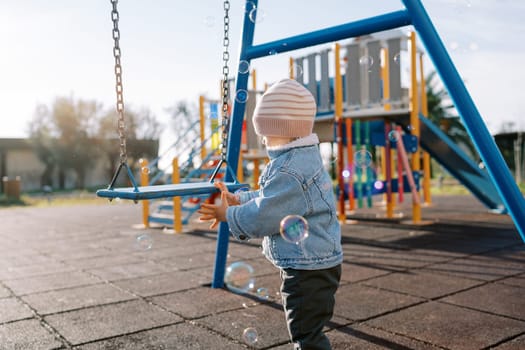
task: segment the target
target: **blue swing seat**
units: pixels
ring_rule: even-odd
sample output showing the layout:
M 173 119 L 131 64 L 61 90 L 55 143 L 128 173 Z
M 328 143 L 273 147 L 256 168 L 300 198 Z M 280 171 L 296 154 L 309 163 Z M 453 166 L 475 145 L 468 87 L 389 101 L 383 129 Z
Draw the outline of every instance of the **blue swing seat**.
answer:
M 158 185 L 131 187 L 113 188 L 101 189 L 96 191 L 97 196 L 111 199 L 115 198 L 137 200 L 144 200 L 162 198 L 181 196 L 189 196 L 205 194 L 211 194 L 219 191 L 212 182 L 195 182 L 193 183 L 185 183 Z M 241 188 L 246 188 L 250 185 L 233 182 L 224 182 L 229 191 L 233 192 Z

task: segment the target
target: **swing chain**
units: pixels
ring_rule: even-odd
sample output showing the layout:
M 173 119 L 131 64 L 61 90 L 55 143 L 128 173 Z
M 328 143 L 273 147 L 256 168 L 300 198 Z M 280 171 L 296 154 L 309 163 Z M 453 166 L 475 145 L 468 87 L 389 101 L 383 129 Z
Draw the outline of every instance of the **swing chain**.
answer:
M 227 0 L 224 1 L 224 30 L 223 45 L 224 49 L 223 54 L 223 61 L 224 63 L 223 68 L 222 91 L 222 133 L 221 156 L 221 162 L 226 162 L 228 139 L 230 123 L 228 112 L 229 92 L 229 68 L 228 64 L 229 58 L 229 16 L 230 2 Z
M 117 7 L 118 0 L 110 0 L 112 5 L 112 10 L 111 15 L 113 26 L 112 34 L 114 42 L 113 53 L 115 60 L 115 64 L 114 69 L 116 81 L 116 93 L 117 99 L 116 104 L 116 108 L 118 115 L 118 121 L 117 125 L 118 129 L 120 148 L 120 164 L 126 163 L 127 157 L 125 127 L 124 108 L 122 74 L 122 70 L 120 58 L 121 58 L 121 52 L 119 43 L 120 37 L 120 31 L 118 26 L 119 14 Z

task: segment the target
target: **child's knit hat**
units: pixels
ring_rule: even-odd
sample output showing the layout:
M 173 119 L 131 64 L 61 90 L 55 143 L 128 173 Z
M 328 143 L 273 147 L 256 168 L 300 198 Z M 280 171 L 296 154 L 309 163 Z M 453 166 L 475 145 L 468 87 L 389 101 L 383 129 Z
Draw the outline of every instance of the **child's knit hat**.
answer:
M 311 93 L 302 85 L 296 81 L 291 79 L 283 79 L 273 85 L 263 94 L 254 111 L 253 118 L 255 131 L 258 135 L 265 136 L 294 137 L 304 137 L 310 135 L 312 132 L 316 110 L 316 103 Z

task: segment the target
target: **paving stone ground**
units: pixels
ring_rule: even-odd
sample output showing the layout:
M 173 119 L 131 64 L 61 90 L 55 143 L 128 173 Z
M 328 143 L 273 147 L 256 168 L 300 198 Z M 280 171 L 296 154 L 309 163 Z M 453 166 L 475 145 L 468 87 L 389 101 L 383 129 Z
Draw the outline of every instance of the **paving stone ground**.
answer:
M 246 243 L 230 241 L 227 264 L 243 260 L 255 269 L 255 285 L 254 290 L 244 295 L 210 287 L 215 254 L 216 234 L 194 220 L 181 235 L 162 228 L 144 228 L 140 226 L 141 205 L 101 201 L 100 205 L 33 208 L 0 208 L 0 349 L 73 349 L 84 350 L 107 349 L 290 349 L 279 292 L 279 271 L 262 257 L 258 241 Z M 350 215 L 343 228 L 343 244 L 345 256 L 341 285 L 337 293 L 335 315 L 325 329 L 334 349 L 444 349 L 457 350 L 486 349 L 509 350 L 525 349 L 525 248 L 510 218 L 489 212 L 471 196 L 434 196 L 432 206 L 423 208 L 424 224 L 411 223 L 409 203 L 397 208 L 398 219 L 386 220 L 380 202 L 374 209 L 360 209 Z M 247 327 L 255 329 L 258 341 L 248 344 L 242 335 Z M 152 247 L 137 245 L 137 237 L 145 234 Z M 268 299 L 261 299 L 255 291 L 266 287 Z

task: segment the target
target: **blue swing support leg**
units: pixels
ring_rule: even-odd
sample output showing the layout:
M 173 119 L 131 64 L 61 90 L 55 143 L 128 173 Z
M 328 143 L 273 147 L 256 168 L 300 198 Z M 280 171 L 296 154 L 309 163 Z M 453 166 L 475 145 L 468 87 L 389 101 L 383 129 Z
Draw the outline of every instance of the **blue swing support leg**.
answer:
M 230 125 L 227 153 L 227 163 L 231 171 L 226 173 L 225 178 L 226 182 L 232 181 L 237 170 L 239 158 L 242 130 L 242 124 L 244 119 L 245 107 L 245 102 L 234 99 Z M 230 234 L 228 224 L 223 221 L 219 226 L 216 248 L 216 252 L 212 284 L 212 288 L 222 288 L 224 285 L 224 278 L 226 267 L 228 247 Z M 245 57 L 244 52 L 253 44 L 254 30 L 255 25 L 249 17 L 249 11 L 245 11 L 244 18 L 243 27 L 241 35 L 240 61 L 244 60 L 250 63 L 250 59 Z M 237 74 L 236 81 L 235 91 L 242 91 L 247 90 L 249 74 Z M 250 6 L 257 7 L 258 0 L 251 0 L 252 6 L 248 0 L 245 6 Z
M 475 145 L 504 204 L 515 224 L 523 242 L 525 242 L 525 200 L 483 120 L 442 42 L 425 9 L 419 0 L 401 0 L 411 15 L 413 24 L 428 52 L 454 103 L 465 126 Z

